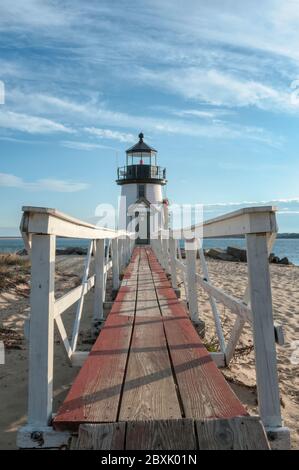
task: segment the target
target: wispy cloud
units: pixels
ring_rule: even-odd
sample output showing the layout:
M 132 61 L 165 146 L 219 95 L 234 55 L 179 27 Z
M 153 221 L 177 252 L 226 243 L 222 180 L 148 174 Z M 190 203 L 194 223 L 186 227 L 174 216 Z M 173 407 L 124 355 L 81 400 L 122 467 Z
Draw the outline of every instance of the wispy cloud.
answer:
M 299 205 L 299 197 L 296 197 L 292 198 L 281 198 L 269 200 L 251 201 L 244 201 L 236 202 L 238 201 L 226 202 L 220 202 L 208 204 L 204 204 L 205 207 L 210 207 L 208 208 L 217 207 L 221 207 L 242 206 L 248 206 L 253 205 L 251 206 L 260 205 L 267 205 L 284 204 L 288 204 L 292 203 L 297 204 Z
M 182 117 L 193 117 L 207 119 L 215 119 L 232 114 L 233 113 L 228 110 L 214 109 L 209 110 L 189 109 L 185 109 L 181 110 L 172 110 L 173 114 Z
M 247 79 L 215 69 L 206 69 L 202 67 L 194 67 L 188 68 L 184 67 L 176 69 L 175 74 L 172 68 L 165 70 L 152 70 L 144 68 L 140 68 L 137 74 L 141 82 L 145 82 L 151 85 L 165 89 L 170 92 L 177 93 L 183 97 L 216 106 L 236 107 L 255 106 L 262 109 L 266 109 L 294 111 L 299 111 L 299 101 L 293 100 L 289 81 L 285 86 L 284 90 L 274 88 L 270 85 Z M 204 116 L 203 112 L 190 113 L 199 116 Z
M 80 142 L 73 140 L 66 140 L 60 143 L 64 147 L 75 150 L 81 150 L 85 151 L 90 152 L 93 150 L 103 149 L 108 150 L 112 150 L 117 151 L 117 149 L 108 145 L 97 144 L 90 142 Z
M 65 147 L 76 150 L 91 151 L 99 149 L 102 149 L 117 150 L 112 147 L 95 143 L 88 142 L 70 141 L 64 141 L 60 144 Z
M 14 2 L 10 2 L 9 0 L 2 0 L 1 5 L 1 18 L 0 29 L 6 30 L 10 30 L 14 29 L 19 31 L 27 27 L 41 29 L 45 27 L 64 27 L 70 23 L 70 18 L 72 17 L 71 12 L 69 12 L 70 16 L 64 12 L 65 11 L 57 6 L 55 9 L 55 1 L 51 2 L 47 0 L 26 0 L 26 3 L 22 0 L 14 0 Z
M 133 134 L 120 132 L 108 129 L 104 129 L 92 127 L 86 127 L 84 130 L 88 133 L 101 138 L 108 139 L 116 140 L 123 143 L 127 142 L 130 143 L 135 142 L 136 138 Z
M 217 216 L 244 208 L 245 207 L 270 206 L 276 207 L 277 211 L 277 217 L 279 224 L 282 223 L 284 226 L 286 218 L 282 221 L 281 221 L 280 216 L 293 216 L 294 224 L 292 230 L 288 229 L 285 231 L 298 231 L 299 223 L 298 219 L 299 211 L 299 197 L 292 198 L 279 198 L 271 200 L 252 200 L 220 202 L 203 204 L 203 208 L 205 216 L 205 219 L 210 219 Z
M 299 210 L 297 211 L 288 211 L 280 210 L 277 212 L 281 215 L 297 215 L 299 214 Z
M 33 116 L 25 114 L 18 113 L 10 111 L 0 111 L 0 127 L 2 128 L 34 134 L 49 134 L 59 132 L 70 133 L 74 133 L 74 130 L 62 124 L 46 118 L 38 116 Z
M 219 0 L 209 2 L 190 0 L 187 9 L 177 0 L 145 0 L 140 9 L 135 1 L 125 4 L 119 0 L 113 8 L 110 2 L 67 0 L 62 5 L 59 1 L 21 0 L 14 2 L 2 0 L 2 18 L 0 30 L 20 32 L 13 40 L 32 40 L 38 52 L 40 46 L 60 53 L 54 70 L 43 54 L 28 59 L 33 76 L 50 82 L 36 96 L 36 109 L 48 113 L 59 107 L 70 113 L 77 119 L 87 117 L 86 106 L 67 99 L 43 94 L 45 89 L 53 89 L 53 75 L 63 88 L 63 82 L 72 83 L 75 88 L 84 82 L 84 91 L 80 85 L 81 94 L 89 90 L 92 94 L 101 89 L 101 84 L 126 82 L 144 87 L 151 86 L 196 102 L 225 107 L 256 107 L 260 109 L 298 113 L 299 106 L 291 100 L 290 82 L 299 75 L 298 30 L 298 1 L 266 0 L 261 4 L 256 0 L 247 5 L 240 1 L 237 5 L 229 3 L 222 9 Z M 94 110 L 91 119 L 103 112 L 101 125 L 110 125 L 136 127 L 132 116 L 96 104 L 91 101 L 88 107 Z M 178 117 L 209 117 L 208 111 L 195 110 L 191 112 L 178 111 Z M 17 75 L 22 64 L 19 57 L 14 63 L 6 64 L 6 68 Z M 124 16 L 131 18 L 131 24 L 122 21 Z M 35 87 L 30 81 L 31 93 Z M 255 15 L 258 7 L 261 16 Z M 161 130 L 163 126 L 158 123 L 157 127 Z M 38 59 L 38 68 L 34 67 Z M 24 113 L 24 106 L 19 112 Z M 163 30 L 163 38 L 159 32 Z
M 25 181 L 21 178 L 15 175 L 11 174 L 4 173 L 0 173 L 0 187 L 14 188 L 32 191 L 48 191 L 55 192 L 70 193 L 85 190 L 90 186 L 88 184 L 62 180 L 54 179 L 40 179 L 36 181 L 30 182 Z
M 192 109 L 183 110 L 168 108 L 169 115 L 165 117 L 159 115 L 149 116 L 116 111 L 110 108 L 96 97 L 84 101 L 82 95 L 80 101 L 64 97 L 34 93 L 25 93 L 19 89 L 13 89 L 8 94 L 8 102 L 19 111 L 25 106 L 31 113 L 35 114 L 34 123 L 41 124 L 36 129 L 42 129 L 43 122 L 46 132 L 62 131 L 71 132 L 75 120 L 77 133 L 86 133 L 102 139 L 118 140 L 121 144 L 127 142 L 132 143 L 137 139 L 131 132 L 123 132 L 118 128 L 134 129 L 134 131 L 141 129 L 147 133 L 172 134 L 206 138 L 229 139 L 249 139 L 269 145 L 276 146 L 280 144 L 280 139 L 278 135 L 272 136 L 270 132 L 256 126 L 243 125 L 220 119 L 221 116 L 230 115 L 230 110 L 219 110 L 203 111 Z M 45 109 L 52 119 L 45 122 L 43 117 L 35 115 L 42 114 Z M 94 122 L 115 127 L 115 129 L 101 127 L 99 128 L 92 126 Z M 204 121 L 197 119 L 200 115 L 205 117 Z M 58 124 L 62 120 L 71 124 Z M 32 121 L 28 120 L 28 128 Z M 14 115 L 21 113 L 9 112 Z M 190 117 L 195 118 L 190 121 Z
M 0 105 L 3 105 L 5 102 L 5 88 L 4 81 L 3 83 L 0 79 Z
M 116 8 L 109 2 L 66 0 L 63 6 L 56 0 L 34 0 L 10 2 L 3 0 L 0 31 L 14 33 L 14 47 L 18 47 L 20 36 L 35 46 L 37 53 L 26 58 L 26 85 L 24 91 L 8 88 L 7 118 L 0 120 L 1 127 L 34 133 L 71 132 L 73 128 L 80 132 L 85 128 L 92 130 L 94 137 L 133 143 L 132 130 L 141 129 L 151 133 L 174 134 L 204 138 L 231 139 L 248 139 L 273 146 L 279 145 L 280 136 L 258 126 L 241 124 L 240 120 L 229 119 L 234 114 L 232 108 L 252 108 L 295 113 L 299 112 L 299 100 L 294 102 L 289 89 L 290 83 L 299 73 L 299 57 L 295 24 L 296 8 L 280 0 L 261 5 L 255 0 L 249 6 L 228 4 L 223 10 L 218 0 L 207 2 L 190 0 L 187 11 L 179 1 L 145 0 L 141 9 L 134 0 L 129 6 L 119 1 Z M 147 113 L 145 106 L 140 112 L 120 111 L 110 104 L 102 91 L 112 81 L 119 86 L 126 83 L 144 88 L 151 87 L 184 99 L 189 104 L 170 111 L 168 116 L 161 117 L 161 113 Z M 9 61 L 3 59 L 4 69 L 17 79 L 24 68 L 24 61 L 19 54 L 17 59 Z M 50 54 L 58 52 L 54 69 L 42 50 L 45 46 Z M 256 5 L 263 11 L 263 22 L 256 18 Z M 129 15 L 133 26 L 123 23 L 124 14 Z M 65 93 L 65 83 L 73 88 L 68 97 Z M 209 105 L 209 109 L 195 109 L 198 103 L 202 106 Z M 132 95 L 132 103 L 137 102 Z M 163 29 L 163 38 L 159 33 Z

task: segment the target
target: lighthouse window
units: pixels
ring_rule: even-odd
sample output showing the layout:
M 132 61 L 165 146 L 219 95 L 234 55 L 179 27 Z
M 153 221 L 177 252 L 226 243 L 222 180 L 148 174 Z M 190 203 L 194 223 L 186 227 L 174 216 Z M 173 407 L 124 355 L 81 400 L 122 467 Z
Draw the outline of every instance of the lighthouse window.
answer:
M 145 185 L 143 184 L 139 184 L 138 187 L 138 198 L 145 197 Z

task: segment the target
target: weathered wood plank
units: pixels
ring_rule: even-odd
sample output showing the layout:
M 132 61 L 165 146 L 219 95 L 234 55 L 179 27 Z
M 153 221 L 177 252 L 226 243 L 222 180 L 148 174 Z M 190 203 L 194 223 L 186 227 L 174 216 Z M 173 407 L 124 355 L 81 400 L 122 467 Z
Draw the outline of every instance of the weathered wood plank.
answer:
M 257 417 L 251 417 L 238 417 L 230 419 L 215 419 L 196 421 L 195 423 L 197 431 L 198 443 L 199 450 L 269 450 L 270 448 L 265 431 L 260 419 Z
M 161 315 L 156 295 L 154 284 L 151 273 L 146 253 L 144 249 L 141 249 L 141 254 L 139 267 L 138 274 L 138 288 L 137 297 L 136 312 L 136 316 L 148 316 L 152 317 L 155 316 L 161 317 Z
M 196 449 L 196 440 L 193 420 L 185 419 L 178 420 L 143 421 L 127 423 L 126 444 L 126 450 L 192 450 Z
M 156 316 L 152 317 L 136 317 L 134 331 L 122 399 L 119 420 L 136 420 L 180 418 L 181 413 L 171 369 L 163 327 L 162 319 Z
M 78 436 L 72 439 L 71 450 L 151 450 L 157 451 L 169 450 L 270 450 L 269 443 L 263 426 L 259 417 L 237 417 L 229 419 L 219 419 L 199 420 L 195 421 L 191 419 L 145 421 L 135 421 L 116 423 L 86 424 L 80 425 Z
M 108 423 L 104 424 L 80 424 L 78 436 L 73 442 L 72 449 L 77 450 L 124 450 L 125 442 L 125 435 L 126 423 Z
M 138 420 L 176 418 L 182 417 L 177 397 L 170 364 L 162 319 L 158 303 L 145 249 L 142 247 L 141 251 L 138 278 L 138 289 L 135 321 L 129 358 L 120 412 L 120 420 Z

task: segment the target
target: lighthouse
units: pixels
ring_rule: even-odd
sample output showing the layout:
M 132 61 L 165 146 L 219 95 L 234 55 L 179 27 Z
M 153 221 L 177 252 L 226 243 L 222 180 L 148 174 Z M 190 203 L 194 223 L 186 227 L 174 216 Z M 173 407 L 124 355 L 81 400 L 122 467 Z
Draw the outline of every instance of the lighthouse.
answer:
M 157 150 L 145 143 L 143 133 L 140 133 L 138 142 L 126 151 L 126 166 L 118 168 L 117 184 L 121 186 L 121 193 L 123 204 L 121 210 L 126 212 L 126 223 L 127 227 L 135 221 L 134 227 L 136 231 L 136 244 L 150 244 L 152 226 L 151 220 L 155 219 L 155 231 L 160 228 L 165 228 L 167 223 L 166 208 L 166 202 L 163 198 L 163 193 L 162 188 L 167 184 L 166 175 L 166 169 L 157 165 Z M 153 215 L 156 211 L 156 216 Z

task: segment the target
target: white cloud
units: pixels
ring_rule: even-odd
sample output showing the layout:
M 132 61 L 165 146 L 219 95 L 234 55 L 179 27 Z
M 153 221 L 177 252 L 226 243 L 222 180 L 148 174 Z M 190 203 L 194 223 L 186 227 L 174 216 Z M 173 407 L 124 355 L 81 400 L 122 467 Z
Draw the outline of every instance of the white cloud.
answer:
M 5 88 L 4 81 L 3 83 L 0 79 L 0 105 L 3 105 L 5 102 Z
M 68 127 L 67 127 L 62 124 L 46 118 L 37 116 L 33 116 L 25 114 L 17 113 L 10 111 L 0 111 L 0 127 L 4 128 L 28 133 L 33 134 L 47 134 L 59 132 L 72 133 L 75 131 Z
M 33 133 L 46 134 L 57 132 L 78 133 L 84 131 L 95 137 L 131 143 L 135 142 L 137 138 L 132 133 L 109 129 L 102 127 L 98 128 L 93 126 L 94 122 L 107 126 L 112 126 L 129 129 L 142 130 L 147 133 L 172 134 L 206 138 L 229 139 L 244 139 L 256 141 L 272 146 L 279 146 L 281 140 L 279 135 L 273 136 L 267 131 L 262 128 L 254 126 L 247 126 L 219 119 L 220 117 L 233 114 L 231 110 L 217 108 L 208 110 L 164 108 L 171 115 L 164 118 L 160 115 L 156 116 L 148 116 L 115 111 L 111 109 L 103 102 L 99 102 L 98 97 L 84 100 L 84 96 L 78 101 L 69 98 L 38 93 L 29 93 L 17 88 L 9 89 L 7 99 L 8 105 L 19 112 L 12 111 L 0 112 L 0 127 Z M 28 114 L 24 115 L 20 111 L 26 107 Z M 81 145 L 81 150 L 87 150 L 88 145 Z M 71 125 L 61 124 L 61 121 L 71 123 Z M 41 116 L 46 112 L 50 118 Z M 72 147 L 76 144 L 67 144 Z
M 230 112 L 226 110 L 216 109 L 212 109 L 208 111 L 207 110 L 189 109 L 184 109 L 180 110 L 172 110 L 173 114 L 182 117 L 196 117 L 206 119 L 213 119 L 226 115 L 231 114 Z
M 64 141 L 60 144 L 65 147 L 76 150 L 90 151 L 98 149 L 105 149 L 116 150 L 112 147 L 111 147 L 99 144 L 87 142 L 71 141 Z
M 142 128 L 145 132 L 170 133 L 196 137 L 249 139 L 272 145 L 278 140 L 262 129 L 223 121 L 217 122 L 217 118 L 229 113 L 228 107 L 257 107 L 261 109 L 297 112 L 299 108 L 292 100 L 289 85 L 299 71 L 299 64 L 295 62 L 295 55 L 299 60 L 295 7 L 278 0 L 267 0 L 261 5 L 255 0 L 246 6 L 241 2 L 233 6 L 229 1 L 223 9 L 218 0 L 209 2 L 189 0 L 187 9 L 177 0 L 165 1 L 147 0 L 140 6 L 134 1 L 129 5 L 119 1 L 116 8 L 109 2 L 67 0 L 62 4 L 56 0 L 34 0 L 11 2 L 3 0 L 2 30 L 14 28 L 19 32 L 13 39 L 15 45 L 24 48 L 23 37 L 38 48 L 50 47 L 56 64 L 47 59 L 45 54 L 17 59 L 15 73 L 17 77 L 25 61 L 26 71 L 31 70 L 31 77 L 26 74 L 27 92 L 17 94 L 16 90 L 9 90 L 12 112 L 43 118 L 67 129 L 85 127 L 90 129 L 98 126 L 105 134 L 97 136 L 125 142 L 134 142 L 129 131 Z M 138 84 L 143 88 L 149 85 L 183 97 L 189 104 L 171 113 L 173 117 L 145 116 L 145 108 L 138 114 L 132 111 L 120 112 L 111 108 L 104 99 L 110 99 L 102 92 L 112 79 L 117 86 Z M 191 101 L 217 106 L 217 110 L 192 109 Z M 106 126 L 121 127 L 125 132 L 116 129 L 107 134 Z M 123 23 L 124 12 L 131 21 Z M 66 83 L 70 91 L 69 96 L 65 97 Z M 256 6 L 263 12 L 262 16 L 256 14 Z M 132 97 L 132 103 L 136 105 L 136 98 Z M 188 122 L 198 118 L 198 123 Z M 210 122 L 200 123 L 201 118 Z M 8 66 L 14 71 L 13 63 Z
M 296 197 L 292 198 L 283 198 L 268 200 L 254 201 L 228 202 L 221 202 L 208 204 L 204 204 L 205 207 L 225 207 L 236 206 L 265 205 L 286 204 L 284 203 L 291 204 L 289 203 L 299 204 L 299 197 Z
M 279 209 L 278 213 L 281 215 L 297 215 L 299 214 L 299 210 L 297 211 L 286 211 L 282 210 L 280 211 Z
M 179 68 L 174 71 L 172 68 L 165 70 L 153 70 L 142 68 L 136 73 L 140 81 L 165 89 L 170 92 L 177 93 L 188 99 L 192 99 L 212 105 L 217 106 L 239 107 L 248 106 L 255 106 L 264 109 L 283 109 L 289 111 L 299 111 L 299 103 L 292 99 L 291 89 L 282 90 L 276 89 L 269 85 L 250 80 L 215 69 L 207 69 L 200 67 L 192 67 L 190 68 Z M 193 115 L 204 116 L 203 112 L 199 112 L 193 111 Z
M 65 15 L 63 9 L 54 7 L 53 2 L 49 2 L 48 0 L 15 0 L 12 2 L 9 0 L 1 0 L 1 18 L 0 29 L 22 29 L 27 27 L 34 28 L 42 28 L 51 26 L 58 27 L 64 27 L 69 21 L 71 13 Z
M 224 4 L 222 0 L 212 0 L 208 2 L 204 0 L 189 0 L 187 9 L 185 4 L 179 1 L 167 0 L 150 0 L 153 8 L 158 10 L 160 19 L 166 29 L 175 32 L 187 41 L 189 39 L 191 47 L 198 47 L 198 42 L 204 40 L 205 44 L 210 42 L 215 45 L 223 44 L 241 49 L 249 49 L 256 53 L 270 53 L 296 60 L 299 58 L 298 49 L 298 17 L 299 5 L 298 0 L 262 0 L 251 0 L 251 2 L 239 2 L 231 1 Z
M 84 130 L 90 134 L 94 135 L 101 138 L 108 139 L 116 140 L 123 143 L 127 142 L 131 142 L 132 143 L 136 141 L 136 137 L 129 133 L 125 133 L 108 129 L 104 129 L 92 127 L 86 127 Z
M 83 130 L 93 136 L 123 142 L 135 143 L 137 137 L 131 133 L 85 125 L 91 124 L 95 121 L 104 125 L 109 125 L 144 131 L 150 133 L 174 134 L 205 138 L 244 139 L 254 140 L 272 146 L 279 141 L 279 136 L 272 137 L 270 133 L 260 128 L 252 126 L 243 126 L 214 118 L 230 113 L 230 111 L 217 109 L 211 112 L 210 122 L 201 123 L 187 120 L 170 117 L 164 118 L 157 116 L 153 117 L 114 111 L 110 109 L 103 103 L 96 100 L 89 100 L 85 102 L 79 102 L 65 98 L 41 94 L 29 94 L 25 95 L 19 90 L 14 90 L 12 94 L 14 100 L 20 104 L 27 102 L 27 107 L 33 112 L 37 113 L 46 108 L 52 114 L 60 118 L 71 120 L 76 119 L 78 133 L 80 129 L 80 125 L 84 126 Z M 196 110 L 182 110 L 182 114 L 192 116 L 196 115 Z M 176 111 L 170 108 L 170 114 L 179 114 L 179 110 Z
M 26 182 L 21 178 L 17 176 L 10 174 L 4 173 L 0 173 L 0 187 L 4 187 L 20 189 L 35 191 L 46 191 L 59 192 L 70 193 L 79 191 L 87 189 L 89 186 L 88 184 L 62 180 L 54 179 L 40 179 L 36 181 L 32 182 Z

